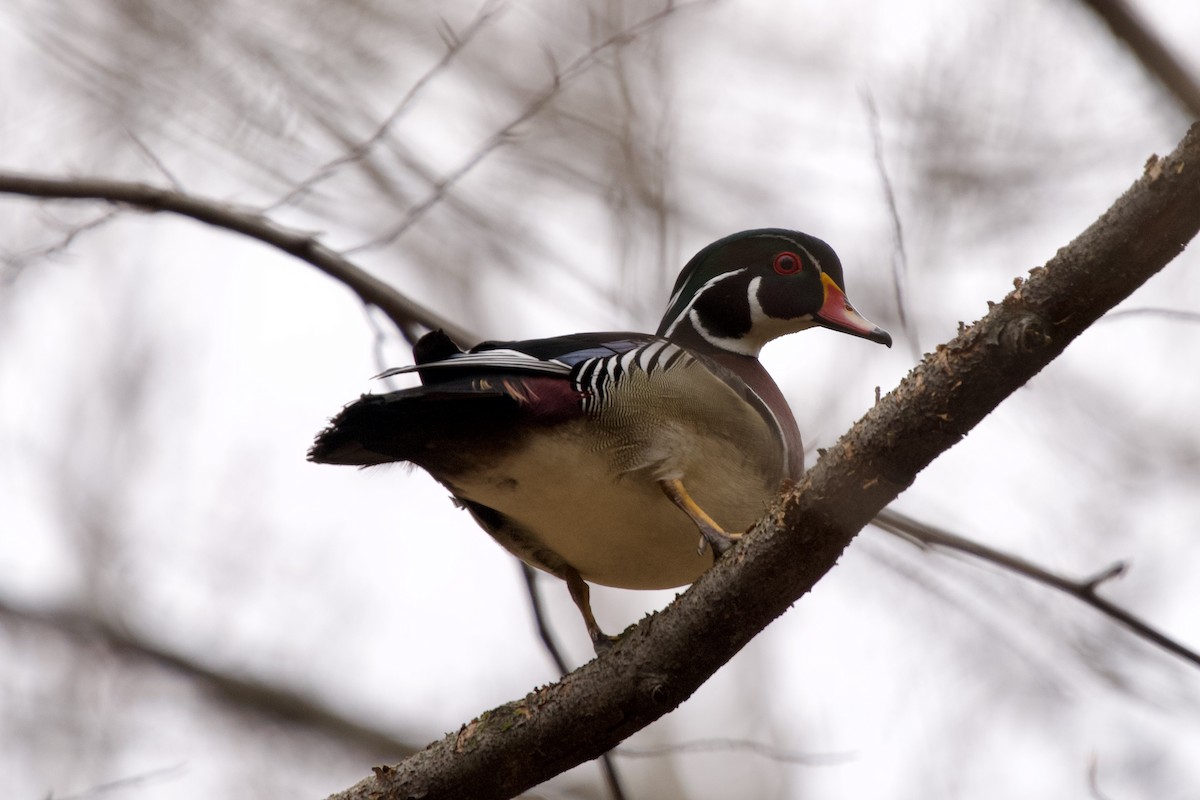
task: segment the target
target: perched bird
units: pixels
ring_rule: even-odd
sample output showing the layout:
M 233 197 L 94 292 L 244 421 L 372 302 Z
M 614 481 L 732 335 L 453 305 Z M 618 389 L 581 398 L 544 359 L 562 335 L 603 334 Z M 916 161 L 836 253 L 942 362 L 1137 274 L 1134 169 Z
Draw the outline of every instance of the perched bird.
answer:
M 307 457 L 313 462 L 356 465 L 409 462 L 427 470 L 503 546 L 523 561 L 565 580 L 598 652 L 611 642 L 592 616 L 587 582 L 632 589 L 663 589 L 691 583 L 759 517 L 785 481 L 799 478 L 804 467 L 798 426 L 781 392 L 757 358 L 764 343 L 818 325 L 891 346 L 891 336 L 856 312 L 846 297 L 841 264 L 830 246 L 813 236 L 780 228 L 735 233 L 704 248 L 682 270 L 656 335 L 622 332 L 576 334 L 536 340 L 483 342 L 465 353 L 440 330 L 425 335 L 414 347 L 415 365 L 388 370 L 381 377 L 417 371 L 422 386 L 364 397 L 348 405 L 317 438 Z

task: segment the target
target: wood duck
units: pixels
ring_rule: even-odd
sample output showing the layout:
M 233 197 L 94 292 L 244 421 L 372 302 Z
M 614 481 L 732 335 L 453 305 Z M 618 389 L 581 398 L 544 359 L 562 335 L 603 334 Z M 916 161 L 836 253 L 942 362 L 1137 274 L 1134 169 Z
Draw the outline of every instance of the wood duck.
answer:
M 632 589 L 663 589 L 691 583 L 761 516 L 784 482 L 800 478 L 804 454 L 796 422 L 781 391 L 757 359 L 764 343 L 818 325 L 891 346 L 891 336 L 856 312 L 846 297 L 841 263 L 830 246 L 813 236 L 778 228 L 735 233 L 704 248 L 682 270 L 657 333 L 586 333 L 523 341 L 487 341 L 464 352 L 440 330 L 426 334 L 414 347 L 415 364 L 386 371 L 380 377 L 417 372 L 421 386 L 382 394 L 369 394 L 348 405 L 317 438 L 307 457 L 313 462 L 364 466 L 406 461 L 426 469 L 484 529 L 515 556 L 566 581 L 597 651 L 611 643 L 592 616 L 587 582 Z

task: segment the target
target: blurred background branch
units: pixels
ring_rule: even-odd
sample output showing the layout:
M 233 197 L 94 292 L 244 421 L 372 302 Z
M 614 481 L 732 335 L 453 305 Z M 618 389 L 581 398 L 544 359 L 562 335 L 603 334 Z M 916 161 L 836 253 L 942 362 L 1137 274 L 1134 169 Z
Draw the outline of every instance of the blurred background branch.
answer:
M 855 424 L 781 500 L 771 506 L 730 557 L 721 559 L 666 609 L 627 632 L 618 644 L 556 683 L 486 712 L 419 752 L 333 796 L 340 798 L 458 797 L 468 791 L 482 799 L 511 797 L 604 752 L 687 700 L 709 678 L 829 572 L 858 532 L 922 472 L 1049 364 L 1098 319 L 1174 260 L 1200 229 L 1200 171 L 1187 169 L 1200 158 L 1200 126 L 1197 122 L 1156 172 L 1147 172 L 1112 203 L 1105 213 L 1014 288 L 983 317 L 926 359 Z M 536 749 L 539 758 L 519 763 L 515 755 Z
M 166 189 L 144 184 L 94 178 L 55 178 L 0 172 L 0 192 L 41 198 L 95 200 L 124 205 L 147 211 L 170 212 L 256 239 L 310 264 L 351 289 L 364 303 L 378 307 L 391 319 L 400 332 L 407 332 L 415 322 L 429 329 L 441 328 L 460 343 L 472 343 L 476 338 L 465 329 L 418 304 L 319 242 L 313 234 L 281 226 L 257 211 L 240 209 L 232 205 L 203 198 L 172 189 Z
M 366 303 L 381 308 L 402 333 L 416 323 L 428 329 L 443 328 L 460 342 L 476 342 L 479 337 L 409 300 L 400 292 L 374 279 L 345 258 L 322 247 L 305 233 L 282 229 L 263 216 L 181 193 L 143 185 L 93 179 L 49 179 L 0 172 L 0 192 L 54 199 L 90 199 L 124 204 L 150 211 L 173 212 L 258 239 L 315 266 L 346 285 Z M 1097 582 L 1072 580 L 1046 570 L 1026 560 L 888 509 L 876 518 L 874 525 L 925 549 L 946 549 L 965 553 L 1020 576 L 1049 585 L 1100 611 L 1139 636 L 1200 667 L 1200 655 L 1096 594 Z M 540 639 L 562 675 L 569 671 L 558 645 L 554 642 L 530 567 L 521 565 Z M 1124 314 L 1154 312 L 1159 315 L 1191 319 L 1197 315 L 1160 309 L 1136 309 L 1107 315 L 1105 319 Z M 615 797 L 622 795 L 608 759 L 604 760 Z M 903 269 L 892 274 L 898 288 L 903 279 Z M 895 230 L 900 230 L 899 218 L 893 217 Z M 902 239 L 897 238 L 896 246 L 902 251 Z M 380 372 L 388 365 L 377 363 Z M 897 288 L 898 303 L 903 295 Z
M 395 759 L 409 755 L 418 748 L 384 731 L 372 728 L 298 694 L 281 689 L 277 683 L 238 677 L 198 663 L 190 657 L 171 651 L 144 639 L 121 626 L 77 610 L 30 609 L 15 605 L 0 596 L 0 614 L 8 625 L 21 625 L 47 628 L 77 640 L 83 649 L 101 646 L 121 659 L 145 663 L 174 672 L 210 692 L 223 704 L 240 713 L 254 713 L 288 726 L 299 725 L 358 749 L 369 759 Z
M 1200 667 L 1200 654 L 1157 630 L 1134 615 L 1098 595 L 1097 590 L 1103 583 L 1123 575 L 1128 569 L 1128 563 L 1119 562 L 1087 579 L 1076 580 L 1054 573 L 1015 555 L 998 550 L 954 533 L 939 529 L 891 510 L 879 514 L 872 524 L 925 550 L 943 550 L 963 553 L 1015 574 L 1044 584 L 1071 596 L 1127 628 L 1136 635 L 1181 658 L 1195 666 Z
M 1148 73 L 1156 79 L 1187 115 L 1194 119 L 1200 119 L 1200 84 L 1195 73 L 1184 64 L 1158 36 L 1134 8 L 1124 0 L 1080 0 L 1099 16 L 1117 38 L 1126 44 Z
M 842 254 L 859 306 L 886 327 L 941 341 L 1028 266 L 1041 262 L 1128 184 L 1129 170 L 1179 138 L 1187 119 L 1085 4 L 892 5 L 864 0 L 834 9 L 736 2 L 703 4 L 621 38 L 654 11 L 636 2 L 407 4 L 380 1 L 102 0 L 84 6 L 22 2 L 0 10 L 0 64 L 6 68 L 0 170 L 28 174 L 105 176 L 197 195 L 339 253 L 392 229 L 549 91 L 554 95 L 438 198 L 394 244 L 357 255 L 353 266 L 481 337 L 516 338 L 587 329 L 652 329 L 677 269 L 698 246 L 739 228 L 778 223 L 822 235 Z M 360 392 L 377 359 L 403 364 L 409 350 L 381 314 L 282 256 L 171 218 L 0 197 L 0 588 L 20 609 L 86 609 L 187 660 L 315 699 L 363 726 L 427 742 L 478 710 L 556 677 L 529 622 L 526 589 L 508 561 L 420 475 L 310 472 L 302 452 L 331 409 Z M 848 763 L 785 766 L 736 751 L 630 760 L 620 766 L 631 797 L 902 797 L 934 791 L 981 798 L 1021 795 L 1020 775 L 1058 797 L 1084 792 L 1099 761 L 1106 796 L 1173 796 L 1198 780 L 1200 692 L 1189 664 L 1161 656 L 1067 595 L 952 559 L 929 559 L 890 536 L 860 540 L 827 581 L 715 677 L 702 693 L 628 744 L 651 751 L 716 737 L 797 753 L 855 753 Z M 1199 302 L 1190 251 L 1067 353 L 916 482 L 900 503 L 907 513 L 1069 577 L 1120 554 L 1139 566 L 1103 594 L 1178 642 L 1197 641 L 1194 522 L 1200 515 L 1194 325 Z M 0 627 L 0 790 L 13 797 L 73 793 L 183 763 L 168 785 L 175 797 L 322 795 L 363 774 L 364 753 L 302 726 L 237 712 L 165 671 L 10 616 Z M 915 341 L 870 357 L 812 333 L 766 352 L 812 447 L 826 446 L 911 367 Z M 1140 0 L 1131 11 L 1192 76 L 1198 24 L 1188 4 Z M 671 595 L 596 591 L 597 613 L 614 629 L 667 602 Z M 564 663 L 587 658 L 564 593 L 542 586 L 544 621 L 561 632 Z M 589 766 L 535 790 L 542 797 L 606 797 L 601 775 Z M 887 275 L 899 219 L 907 256 L 903 308 Z M 585 71 L 554 89 L 554 74 L 600 47 Z M 870 86 L 876 111 L 866 120 L 858 87 Z

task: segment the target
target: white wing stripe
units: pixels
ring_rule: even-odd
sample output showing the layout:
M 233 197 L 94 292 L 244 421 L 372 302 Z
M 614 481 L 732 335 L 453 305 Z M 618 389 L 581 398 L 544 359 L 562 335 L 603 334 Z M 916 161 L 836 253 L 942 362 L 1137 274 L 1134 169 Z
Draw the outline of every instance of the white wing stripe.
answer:
M 648 372 L 652 371 L 654 365 L 659 355 L 669 344 L 665 341 L 656 341 L 635 351 L 637 354 L 636 364 L 644 371 Z
M 571 367 L 563 362 L 556 360 L 543 360 L 531 355 L 510 349 L 499 349 L 475 353 L 466 353 L 442 360 L 418 365 L 409 365 L 390 369 L 374 377 L 381 378 L 428 369 L 511 369 L 519 371 L 560 375 L 568 375 L 571 371 Z

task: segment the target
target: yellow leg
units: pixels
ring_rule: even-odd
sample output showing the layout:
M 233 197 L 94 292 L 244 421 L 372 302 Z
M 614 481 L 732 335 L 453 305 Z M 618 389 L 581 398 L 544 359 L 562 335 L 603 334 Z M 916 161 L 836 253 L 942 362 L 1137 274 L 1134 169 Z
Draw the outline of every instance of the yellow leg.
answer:
M 604 633 L 599 627 L 590 606 L 590 590 L 587 584 L 575 569 L 567 567 L 563 570 L 562 577 L 566 582 L 572 599 L 583 616 L 586 627 L 597 655 L 610 648 L 617 639 Z
M 691 519 L 700 531 L 702 537 L 697 551 L 702 554 L 706 542 L 711 545 L 716 555 L 723 555 L 742 534 L 738 533 L 732 534 L 728 533 L 693 500 L 679 479 L 659 480 L 660 486 L 669 499 Z

